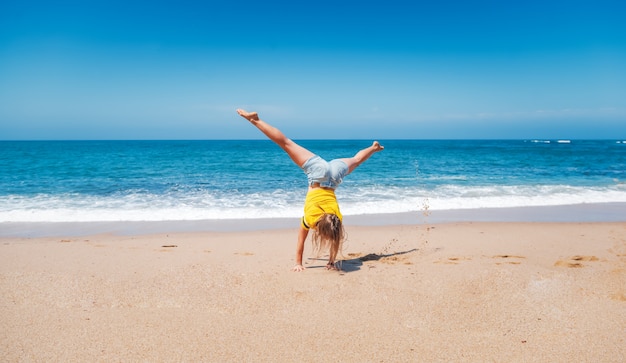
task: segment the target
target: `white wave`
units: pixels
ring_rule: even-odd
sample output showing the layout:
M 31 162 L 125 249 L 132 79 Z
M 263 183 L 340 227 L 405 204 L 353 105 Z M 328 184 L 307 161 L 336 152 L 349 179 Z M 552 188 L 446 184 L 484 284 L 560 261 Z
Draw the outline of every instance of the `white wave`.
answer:
M 469 180 L 469 177 L 465 175 L 438 175 L 426 176 L 422 175 L 421 177 L 420 175 L 420 180 L 429 181 L 465 181 Z
M 342 202 L 342 210 L 345 215 L 360 214 L 410 212 L 427 210 L 443 210 L 485 208 L 498 208 L 536 206 L 549 206 L 594 203 L 626 202 L 626 188 L 619 184 L 606 188 L 589 188 L 558 185 L 550 186 L 491 186 L 479 187 L 443 186 L 430 191 L 424 190 L 406 191 L 400 195 L 400 191 L 390 191 L 390 194 L 398 195 L 403 197 L 386 199 L 381 198 L 367 199 L 367 193 L 362 193 L 361 198 L 350 198 Z
M 114 197 L 101 197 L 74 195 L 53 196 L 39 195 L 33 197 L 11 196 L 0 199 L 0 222 L 85 222 L 108 221 L 145 221 L 218 219 L 276 217 L 282 217 L 296 215 L 296 204 L 287 202 L 300 194 L 304 200 L 304 193 L 276 192 L 266 194 L 232 195 L 216 196 L 208 193 L 159 195 L 145 194 L 132 194 Z
M 301 216 L 305 191 L 281 191 L 267 193 L 215 195 L 204 192 L 185 194 L 159 195 L 134 194 L 114 197 L 100 197 L 73 195 L 57 196 L 38 195 L 31 197 L 16 196 L 0 197 L 0 222 L 50 222 L 147 221 L 223 219 L 296 218 Z M 587 187 L 560 185 L 526 186 L 474 186 L 444 185 L 430 190 L 412 187 L 370 187 L 338 188 L 337 193 L 343 215 L 354 215 L 411 212 L 429 210 L 438 210 L 535 206 L 549 206 L 592 203 L 626 202 L 626 185 L 617 183 L 606 187 Z

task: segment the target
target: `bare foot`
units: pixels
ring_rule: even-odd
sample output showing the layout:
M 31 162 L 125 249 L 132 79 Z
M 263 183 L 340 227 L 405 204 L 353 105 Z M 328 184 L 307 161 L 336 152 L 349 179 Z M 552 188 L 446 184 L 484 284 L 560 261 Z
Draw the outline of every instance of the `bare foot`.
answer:
M 380 145 L 381 144 L 377 141 L 374 141 L 372 145 L 372 148 L 373 146 L 375 152 L 381 151 L 384 150 L 384 146 Z
M 326 268 L 327 270 L 340 271 L 340 268 L 336 265 L 338 264 L 334 263 L 329 262 L 326 266 Z
M 238 114 L 246 119 L 251 122 L 256 121 L 260 120 L 259 119 L 257 112 L 248 112 L 242 109 L 237 109 L 237 112 Z

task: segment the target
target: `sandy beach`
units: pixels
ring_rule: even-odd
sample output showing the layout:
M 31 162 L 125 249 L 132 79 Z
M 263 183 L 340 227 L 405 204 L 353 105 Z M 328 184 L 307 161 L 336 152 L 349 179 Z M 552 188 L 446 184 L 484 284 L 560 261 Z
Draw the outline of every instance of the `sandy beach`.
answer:
M 0 360 L 4 362 L 201 362 L 345 361 L 349 362 L 470 361 L 529 362 L 626 362 L 626 222 L 534 223 L 455 222 L 431 225 L 349 226 L 342 272 L 324 270 L 325 260 L 312 257 L 307 244 L 304 273 L 290 272 L 294 260 L 295 228 L 231 232 L 209 232 L 21 238 L 9 237 L 0 238 Z

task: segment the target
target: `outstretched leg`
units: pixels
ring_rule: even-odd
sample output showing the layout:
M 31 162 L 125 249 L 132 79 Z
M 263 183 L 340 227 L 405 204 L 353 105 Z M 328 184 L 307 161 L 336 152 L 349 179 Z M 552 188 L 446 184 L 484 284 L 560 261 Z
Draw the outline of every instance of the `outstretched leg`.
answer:
M 363 149 L 356 153 L 353 157 L 340 159 L 347 164 L 349 169 L 348 174 L 350 173 L 357 167 L 372 156 L 375 152 L 382 151 L 384 148 L 378 141 L 374 141 L 370 147 Z
M 314 155 L 311 151 L 297 144 L 293 141 L 285 136 L 281 131 L 274 127 L 259 119 L 257 112 L 246 112 L 245 110 L 237 109 L 238 114 L 246 119 L 254 125 L 270 139 L 283 149 L 296 164 L 300 167 L 309 159 Z

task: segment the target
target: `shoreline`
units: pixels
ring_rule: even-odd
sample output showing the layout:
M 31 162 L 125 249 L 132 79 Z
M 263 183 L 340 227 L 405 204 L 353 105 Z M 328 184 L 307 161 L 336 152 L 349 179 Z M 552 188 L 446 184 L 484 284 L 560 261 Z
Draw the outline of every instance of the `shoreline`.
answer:
M 626 222 L 626 203 L 615 203 L 602 203 L 550 206 L 466 209 L 405 212 L 401 213 L 358 215 L 344 215 L 345 226 L 379 226 L 440 224 L 462 222 L 563 222 L 567 223 L 600 222 Z M 299 218 L 267 218 L 261 219 L 180 220 L 168 221 L 123 221 L 99 222 L 0 222 L 0 238 L 74 237 L 103 234 L 124 235 L 134 235 L 189 232 L 238 232 L 286 229 L 296 229 L 299 224 Z

